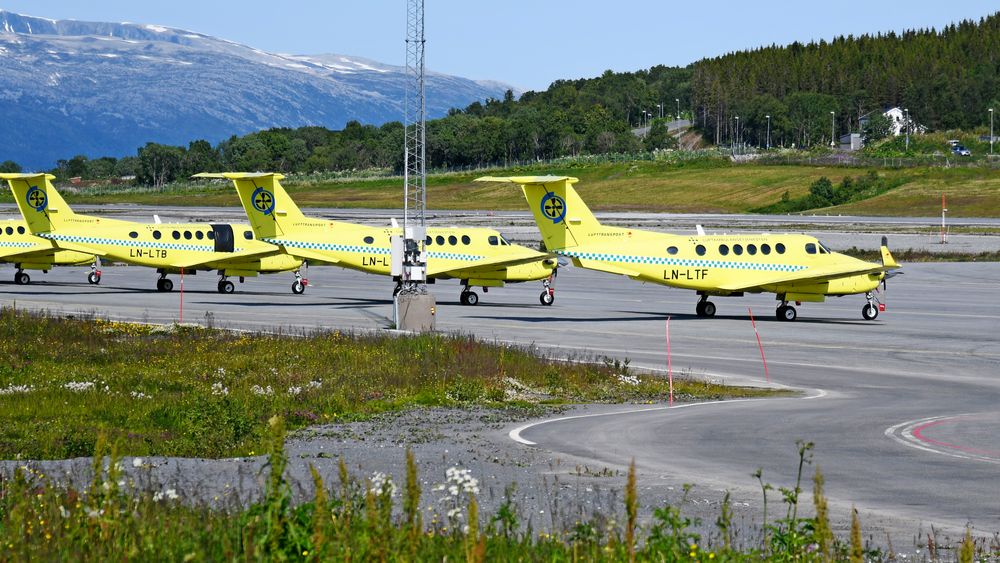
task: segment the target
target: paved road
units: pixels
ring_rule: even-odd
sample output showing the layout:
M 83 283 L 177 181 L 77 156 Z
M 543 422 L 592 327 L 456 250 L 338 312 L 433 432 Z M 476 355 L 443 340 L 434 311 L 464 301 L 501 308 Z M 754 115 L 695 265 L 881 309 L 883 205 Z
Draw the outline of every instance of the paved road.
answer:
M 747 307 L 756 314 L 772 382 L 804 389 L 804 397 L 667 409 L 548 422 L 522 430 L 519 437 L 552 451 L 609 465 L 622 464 L 634 456 L 644 475 L 668 475 L 753 496 L 752 470 L 762 466 L 767 481 L 788 487 L 795 470 L 795 442 L 799 439 L 815 441 L 815 458 L 826 474 L 829 493 L 842 515 L 852 502 L 865 511 L 914 522 L 935 522 L 960 527 L 970 520 L 981 530 L 1000 530 L 1000 323 L 1000 263 L 905 265 L 905 275 L 891 280 L 886 310 L 875 323 L 860 320 L 862 297 L 845 297 L 823 304 L 803 304 L 797 323 L 773 321 L 773 300 L 767 296 L 715 300 L 720 310 L 715 320 L 694 317 L 695 297 L 689 292 L 639 284 L 622 278 L 565 267 L 559 276 L 555 307 L 538 306 L 539 283 L 490 291 L 476 308 L 459 306 L 457 282 L 443 282 L 431 287 L 438 300 L 438 328 L 538 346 L 560 356 L 590 357 L 600 354 L 630 359 L 633 366 L 661 370 L 665 367 L 664 323 L 668 314 L 675 371 L 737 383 L 762 383 L 763 370 Z M 289 273 L 248 280 L 233 296 L 215 293 L 215 275 L 203 275 L 185 278 L 184 320 L 236 327 L 350 327 L 373 330 L 390 325 L 391 285 L 386 279 L 334 268 L 311 268 L 311 285 L 304 296 L 291 295 Z M 66 268 L 35 275 L 30 287 L 0 281 L 0 304 L 153 321 L 177 321 L 181 295 L 152 292 L 156 274 L 136 267 L 107 267 L 100 287 L 84 284 L 85 268 Z M 0 276 L 9 281 L 9 267 Z

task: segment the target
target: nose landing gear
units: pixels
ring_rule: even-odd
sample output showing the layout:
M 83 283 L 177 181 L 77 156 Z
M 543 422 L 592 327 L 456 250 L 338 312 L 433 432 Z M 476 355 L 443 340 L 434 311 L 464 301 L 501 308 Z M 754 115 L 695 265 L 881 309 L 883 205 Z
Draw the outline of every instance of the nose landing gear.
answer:
M 554 302 L 554 287 L 557 270 L 553 270 L 553 273 L 543 281 L 543 290 L 539 297 L 539 300 L 542 305 L 551 306 Z
M 102 273 L 100 269 L 101 264 L 99 257 L 91 266 L 91 272 L 87 275 L 87 280 L 89 284 L 96 285 L 100 283 Z
M 307 279 L 303 278 L 298 270 L 294 271 L 295 279 L 291 287 L 292 292 L 297 295 L 302 294 L 306 291 L 305 290 L 309 283 Z
M 877 318 L 880 308 L 874 293 L 868 292 L 866 295 L 867 302 L 862 309 L 862 317 L 866 320 L 873 320 Z

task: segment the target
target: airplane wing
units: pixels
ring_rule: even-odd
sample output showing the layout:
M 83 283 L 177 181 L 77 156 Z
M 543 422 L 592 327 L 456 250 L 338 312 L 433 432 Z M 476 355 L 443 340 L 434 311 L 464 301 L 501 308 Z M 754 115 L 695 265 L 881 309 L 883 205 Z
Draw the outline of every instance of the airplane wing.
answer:
M 719 286 L 721 290 L 737 292 L 746 291 L 764 286 L 770 286 L 779 284 L 821 282 L 856 275 L 883 273 L 899 266 L 881 265 L 871 264 L 870 267 L 863 267 L 848 269 L 830 267 L 806 270 L 800 273 L 782 275 L 750 285 L 736 283 Z
M 540 261 L 547 259 L 557 259 L 556 255 L 537 252 L 532 252 L 519 255 L 510 255 L 489 259 L 478 260 L 458 268 L 449 268 L 441 266 L 435 266 L 435 259 L 428 259 L 427 275 L 437 275 L 446 273 L 451 274 L 471 270 L 481 269 L 494 266 L 498 269 L 505 267 Z
M 341 260 L 330 255 L 330 254 L 321 252 L 300 246 L 305 243 L 294 242 L 276 238 L 266 238 L 267 242 L 277 245 L 283 249 L 285 253 L 305 260 L 309 260 L 311 264 L 322 263 L 332 265 L 339 263 Z
M 269 248 L 271 249 L 248 250 L 227 254 L 225 258 L 221 259 L 217 257 L 208 259 L 204 258 L 192 259 L 185 261 L 171 263 L 171 267 L 178 268 L 193 268 L 210 263 L 220 263 L 239 261 L 248 258 L 269 256 L 280 252 L 279 248 Z
M 53 241 L 57 250 L 67 250 L 79 252 L 96 256 L 106 256 L 107 252 L 103 251 L 96 247 L 92 247 L 85 244 L 79 244 L 69 240 L 64 240 L 68 237 L 54 235 L 47 233 L 39 233 L 37 236 Z
M 573 259 L 579 266 L 583 268 L 631 277 L 636 277 L 640 275 L 640 272 L 622 267 L 616 264 L 590 259 L 573 257 Z
M 25 255 L 37 252 L 52 252 L 58 249 L 50 245 L 34 243 L 23 243 L 25 246 L 14 246 L 10 247 L 4 246 L 0 246 L 0 258 L 6 258 L 12 256 Z

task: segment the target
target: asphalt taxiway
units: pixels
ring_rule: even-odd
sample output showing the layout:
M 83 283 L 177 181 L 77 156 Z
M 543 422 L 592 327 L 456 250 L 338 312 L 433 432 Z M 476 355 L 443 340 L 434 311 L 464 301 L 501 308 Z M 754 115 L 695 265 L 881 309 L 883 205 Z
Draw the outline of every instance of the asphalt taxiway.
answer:
M 1000 529 L 1000 266 L 996 263 L 904 264 L 905 274 L 889 281 L 885 311 L 873 322 L 861 320 L 862 296 L 851 296 L 799 307 L 798 322 L 775 321 L 773 296 L 753 295 L 742 298 L 714 298 L 720 312 L 713 320 L 695 317 L 693 293 L 572 268 L 560 270 L 554 307 L 539 305 L 540 283 L 514 285 L 482 294 L 478 307 L 460 306 L 458 282 L 446 281 L 430 286 L 437 299 L 437 329 L 538 347 L 553 356 L 585 359 L 606 356 L 630 360 L 631 366 L 666 373 L 666 322 L 669 315 L 672 372 L 738 384 L 781 385 L 801 390 L 795 397 L 677 407 L 598 406 L 571 418 L 533 421 L 505 430 L 525 448 L 538 448 L 609 466 L 624 467 L 633 457 L 646 480 L 679 479 L 753 496 L 757 483 L 749 475 L 758 467 L 775 486 L 791 486 L 797 466 L 796 440 L 815 442 L 814 461 L 823 469 L 833 506 L 844 514 L 850 505 L 897 521 L 933 523 L 959 528 L 970 522 L 981 531 Z M 309 270 L 310 286 L 304 295 L 292 295 L 290 273 L 249 279 L 230 296 L 216 293 L 216 276 L 204 273 L 184 279 L 183 321 L 264 330 L 329 328 L 384 329 L 392 323 L 391 281 L 329 266 Z M 86 268 L 58 268 L 47 274 L 32 272 L 32 285 L 14 285 L 10 267 L 0 270 L 0 303 L 7 306 L 153 322 L 180 321 L 181 297 L 177 276 L 172 293 L 155 292 L 155 272 L 137 267 L 106 267 L 100 286 L 85 284 Z M 767 380 L 750 317 L 752 310 L 767 359 Z

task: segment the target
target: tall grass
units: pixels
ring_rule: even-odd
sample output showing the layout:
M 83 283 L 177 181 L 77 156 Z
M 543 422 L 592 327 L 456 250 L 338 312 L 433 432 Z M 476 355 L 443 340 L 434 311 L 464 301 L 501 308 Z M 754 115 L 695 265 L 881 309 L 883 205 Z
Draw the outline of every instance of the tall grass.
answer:
M 625 362 L 561 362 L 542 357 L 528 349 L 481 342 L 471 337 L 432 335 L 397 337 L 380 333 L 356 334 L 334 331 L 295 335 L 241 333 L 194 327 L 165 327 L 31 314 L 4 307 L 0 312 L 0 459 L 80 457 L 93 453 L 99 433 L 119 442 L 128 455 L 172 455 L 198 457 L 253 455 L 267 449 L 267 420 L 274 414 L 282 415 L 291 429 L 327 422 L 353 420 L 382 412 L 420 406 L 527 406 L 538 403 L 660 401 L 668 390 L 663 379 L 630 373 Z M 691 381 L 683 383 L 679 391 L 689 397 L 743 396 L 766 393 Z
M 516 521 L 517 507 L 503 505 L 495 515 L 481 515 L 475 498 L 476 480 L 456 467 L 447 483 L 460 483 L 459 502 L 445 514 L 434 513 L 427 523 L 420 519 L 420 506 L 424 499 L 412 455 L 407 454 L 407 482 L 401 492 L 389 478 L 379 474 L 363 479 L 350 474 L 342 461 L 338 483 L 326 484 L 315 470 L 313 499 L 302 504 L 294 505 L 283 472 L 287 462 L 284 446 L 284 421 L 274 416 L 268 423 L 269 473 L 266 492 L 259 502 L 243 510 L 227 512 L 183 504 L 164 494 L 151 494 L 123 479 L 117 449 L 101 438 L 94 456 L 95 478 L 85 490 L 65 489 L 53 484 L 50 477 L 22 469 L 11 480 L 0 480 L 0 560 L 278 561 L 291 560 L 434 561 L 854 561 L 881 560 L 888 555 L 863 544 L 859 514 L 852 509 L 850 536 L 841 539 L 830 531 L 819 471 L 814 481 L 815 518 L 800 516 L 798 495 L 785 494 L 786 517 L 775 522 L 764 521 L 765 541 L 735 549 L 728 539 L 725 510 L 717 522 L 720 534 L 707 540 L 691 529 L 699 521 L 683 515 L 683 505 L 660 505 L 646 523 L 636 518 L 635 465 L 631 465 L 625 495 L 625 520 L 614 514 L 537 535 Z M 967 533 L 954 554 L 962 561 L 991 556 L 991 547 Z M 800 467 L 808 465 L 807 449 L 799 445 Z M 936 545 L 935 558 L 944 549 Z

